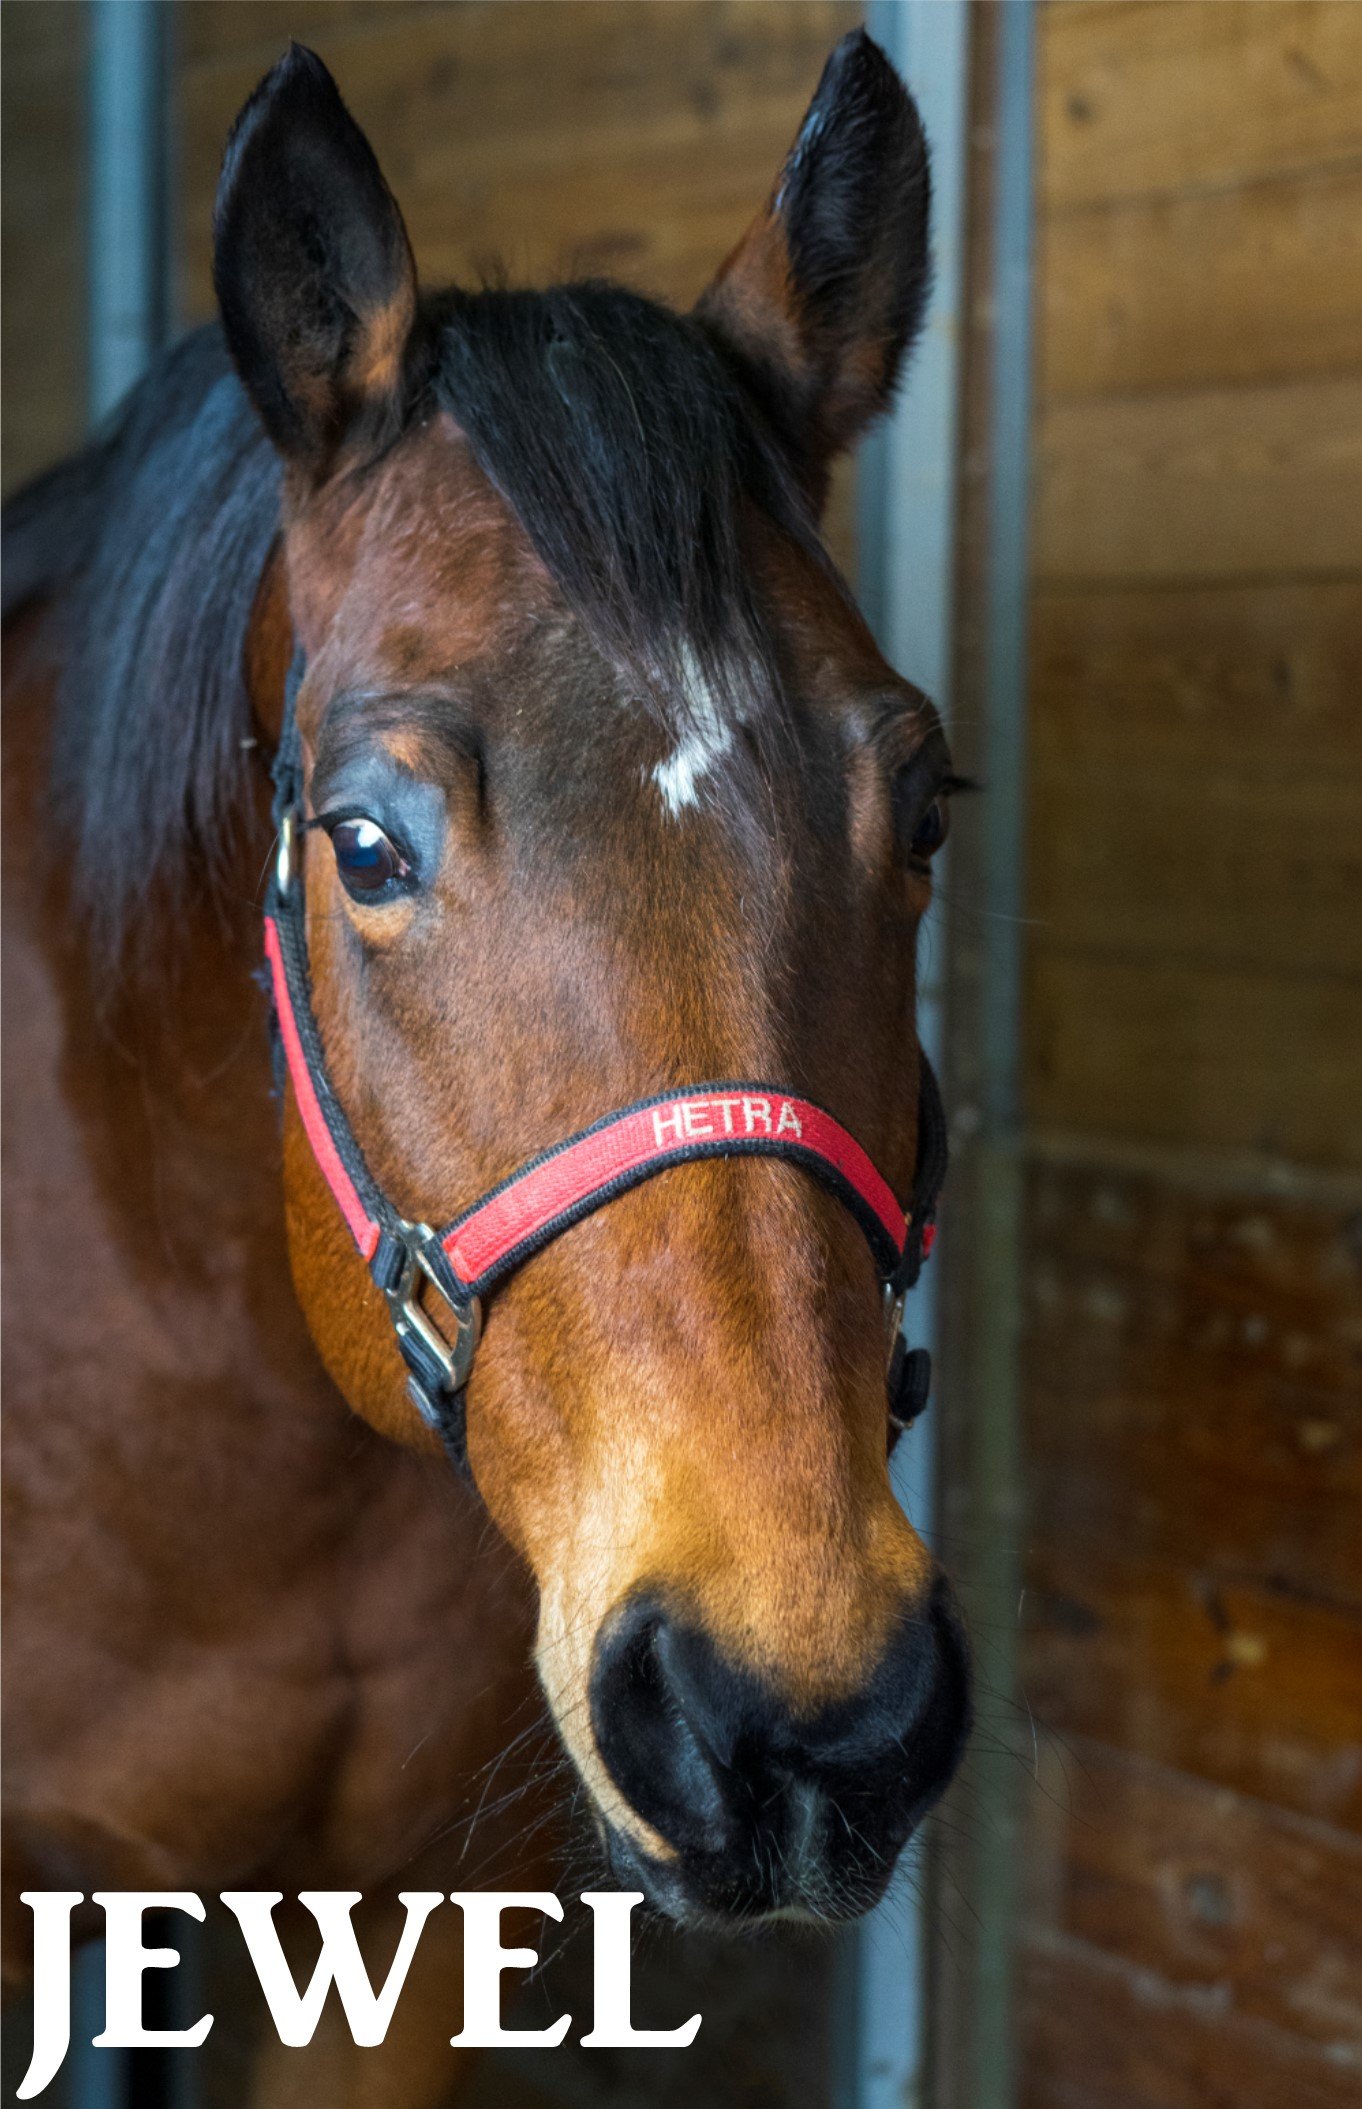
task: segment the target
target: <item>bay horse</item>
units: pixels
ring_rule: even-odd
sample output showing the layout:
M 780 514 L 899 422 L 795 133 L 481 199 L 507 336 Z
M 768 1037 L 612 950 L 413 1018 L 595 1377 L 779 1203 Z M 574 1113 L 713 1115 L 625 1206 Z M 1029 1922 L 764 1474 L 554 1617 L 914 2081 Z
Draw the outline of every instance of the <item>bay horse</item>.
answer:
M 616 1878 L 684 1924 L 863 1912 L 956 1765 L 970 1715 L 967 1653 L 947 1583 L 889 1489 L 882 1282 L 852 1188 L 911 1195 L 920 1153 L 913 955 L 955 779 L 932 703 L 884 663 L 818 536 L 830 464 L 889 403 L 929 288 L 928 158 L 917 110 L 877 45 L 857 32 L 836 47 L 772 196 L 689 315 L 600 281 L 534 291 L 422 291 L 398 207 L 323 63 L 294 45 L 247 101 L 229 140 L 214 215 L 219 321 L 176 344 L 88 449 L 20 494 L 6 521 L 7 1429 L 7 1958 L 24 1971 L 23 1888 L 357 1887 L 379 1947 L 399 1883 L 536 1879 L 555 1847 L 559 1786 L 538 1783 L 537 1688 Z M 661 1104 L 703 1135 L 773 1108 L 833 1139 L 815 1150 L 697 1148 L 573 1215 L 488 1295 L 452 1441 L 326 1151 L 348 1137 L 396 1253 L 426 1267 L 397 1310 L 470 1317 L 428 1232 L 572 1135 Z M 262 2066 L 259 2100 L 432 2103 L 447 2091 L 450 1960 L 430 1930 L 388 2045 L 352 2066 L 334 2041 Z M 301 944 L 305 1048 L 276 977 L 284 1054 L 275 1092 L 259 957 L 263 871 Z M 421 2025 L 420 1970 L 440 1996 L 442 2026 Z M 519 1734 L 529 1801 L 503 1792 Z M 278 754 L 290 746 L 297 783 L 281 819 Z

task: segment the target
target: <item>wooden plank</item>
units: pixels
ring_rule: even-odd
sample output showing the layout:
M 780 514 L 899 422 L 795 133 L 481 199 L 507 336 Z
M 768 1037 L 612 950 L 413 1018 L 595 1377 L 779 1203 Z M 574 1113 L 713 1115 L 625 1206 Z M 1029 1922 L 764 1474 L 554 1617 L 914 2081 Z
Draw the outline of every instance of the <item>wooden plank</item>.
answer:
M 1362 158 L 1362 9 L 1325 0 L 1195 0 L 1078 4 L 1070 0 L 1042 12 L 1038 59 L 1039 175 L 1044 205 L 1069 208 L 1122 198 L 1232 185 Z
M 1173 777 L 1149 768 L 1118 775 L 1077 770 L 1036 776 L 1031 791 L 1032 882 L 1027 913 L 1048 944 L 1160 961 L 1175 951 L 1179 961 L 1238 966 L 1255 971 L 1362 975 L 1362 782 L 1297 769 L 1275 784 L 1239 779 L 1231 766 L 1204 778 Z
M 1361 165 L 1289 182 L 1261 183 L 1228 192 L 1132 201 L 1081 213 L 1055 215 L 1043 229 L 1038 288 L 1037 382 L 1040 399 L 1269 380 L 1362 367 L 1362 169 Z
M 1274 969 L 1352 974 L 1362 965 L 1362 717 L 1362 583 L 1038 593 L 1033 604 L 1030 739 L 1031 918 L 1046 946 Z
M 1081 1739 L 1064 1753 L 1047 1750 L 1026 1825 L 1026 1914 L 1033 1935 L 1078 1943 L 1230 2017 L 1314 2041 L 1362 2077 L 1362 1839 Z
M 1362 989 L 1342 978 L 1305 975 L 1294 977 L 1179 961 L 1111 958 L 1032 943 L 1026 973 L 1027 1050 L 1026 1094 L 1029 1117 L 1037 1126 L 1198 1148 L 1248 1151 L 1323 1166 L 1362 1166 L 1362 1092 L 1359 1088 L 1359 1050 L 1362 1046 Z
M 426 283 L 478 285 L 503 275 L 512 283 L 539 284 L 575 277 L 605 274 L 685 307 L 698 295 L 765 195 L 780 157 L 754 130 L 740 140 L 633 143 L 589 166 L 573 165 L 572 156 L 502 167 L 492 152 L 465 160 L 457 181 L 429 189 L 393 178 Z M 213 312 L 207 236 L 189 257 L 183 295 L 186 312 L 195 320 Z M 205 201 L 191 195 L 187 209 L 196 228 L 207 228 Z
M 1362 784 L 1298 767 L 1274 784 L 1240 779 L 1232 765 L 1205 778 L 1168 777 L 1158 770 L 1038 774 L 1032 785 L 1030 824 L 1034 849 L 1028 914 L 1048 945 L 1160 960 L 1174 953 L 1178 960 L 1281 973 L 1362 974 Z
M 1068 402 L 1043 410 L 1036 428 L 1035 573 L 1043 583 L 1210 580 L 1348 572 L 1362 568 L 1362 375 L 1274 386 Z
M 723 6 L 686 0 L 658 9 L 609 2 L 541 5 L 435 8 L 323 31 L 315 40 L 371 138 L 407 216 L 419 263 L 429 278 L 477 280 L 488 261 L 501 257 L 513 277 L 533 280 L 577 270 L 612 269 L 672 298 L 693 298 L 769 190 L 833 42 L 860 14 L 845 4 Z M 261 70 L 258 54 L 248 61 L 187 68 L 181 77 L 186 307 L 193 315 L 209 312 L 208 233 L 221 146 L 232 117 Z
M 428 0 L 191 0 L 179 7 L 176 29 L 177 59 L 182 66 L 200 66 L 247 57 L 268 67 L 292 38 L 309 43 L 322 36 L 366 32 L 382 17 L 389 28 L 401 14 L 410 18 L 432 10 Z
M 67 450 L 84 432 L 85 345 L 83 219 L 85 9 L 30 0 L 10 0 L 0 11 L 3 171 L 0 181 L 0 354 L 5 386 L 3 481 L 6 493 Z
M 1051 1537 L 1088 1536 L 1132 1555 L 1307 1594 L 1362 1615 L 1362 1241 L 1356 1207 L 1182 1190 L 1161 1179 L 1055 1164 L 1033 1164 L 1028 1172 L 1025 1368 L 1029 1377 L 1024 1431 L 1029 1509 L 1037 1527 Z
M 1362 1829 L 1362 1621 L 1352 1614 L 1243 1583 L 1223 1583 L 1160 1563 L 1128 1557 L 1095 1538 L 1036 1536 L 1027 1545 L 1021 1680 L 1038 1727 L 1061 1738 L 1084 1736 L 1327 1823 Z
M 1037 777 L 1060 776 L 1071 770 L 1117 777 L 1139 770 L 1204 782 L 1212 773 L 1244 784 L 1311 783 L 1342 775 L 1362 788 L 1362 580 L 1197 587 L 1037 592 L 1031 603 L 1030 767 Z
M 1135 1973 L 1092 1951 L 1061 1942 L 1031 1941 L 1021 1949 L 1017 2006 L 1021 2077 L 1018 2109 L 1289 2109 L 1357 2109 L 1357 2070 L 1334 2062 L 1313 2046 L 1269 2028 L 1225 2017 L 1214 2002 L 1179 1991 L 1147 1973 Z
M 83 0 L 6 0 L 0 12 L 0 45 L 6 70 L 13 68 L 26 87 L 44 72 L 66 75 L 83 59 L 88 37 Z
M 1039 23 L 1039 234 L 1027 987 L 1028 1119 L 1102 1146 L 1362 1166 L 1362 443 L 1362 8 L 1277 4 L 1112 5 L 1047 6 Z M 1022 1682 L 1039 1722 L 1063 1737 L 1022 1806 L 1030 1887 L 1019 1996 L 1021 2099 L 1031 2109 L 1335 2109 L 1362 2098 L 1362 1653 L 1362 1261 L 1355 1202 L 1199 1190 L 1187 1181 L 1070 1163 L 1029 1167 L 1025 1449 L 1029 1518 Z

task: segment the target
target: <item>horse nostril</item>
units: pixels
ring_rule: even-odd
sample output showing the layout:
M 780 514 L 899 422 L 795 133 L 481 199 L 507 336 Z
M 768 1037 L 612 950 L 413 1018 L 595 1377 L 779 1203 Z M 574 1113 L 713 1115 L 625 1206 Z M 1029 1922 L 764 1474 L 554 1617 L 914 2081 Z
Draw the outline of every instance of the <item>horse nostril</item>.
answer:
M 705 1665 L 682 1658 L 713 1653 L 703 1635 L 680 1629 L 655 1599 L 643 1597 L 631 1600 L 606 1623 L 597 1641 L 590 1688 L 592 1725 L 598 1749 L 613 1780 L 638 1815 L 679 1851 L 721 1852 L 726 1842 L 728 1807 L 720 1776 L 722 1762 L 702 1698 Z
M 968 1646 L 948 1584 L 939 1577 L 925 1606 L 903 1616 L 873 1675 L 853 1701 L 826 1712 L 817 1743 L 817 1759 L 835 1801 L 875 1809 L 887 1829 L 908 1832 L 943 1791 L 959 1761 L 972 1718 Z
M 790 1903 L 840 1915 L 873 1902 L 907 1836 L 947 1783 L 960 1756 L 970 1717 L 968 1657 L 948 1589 L 942 1584 L 899 1620 L 871 1675 L 853 1692 L 810 1715 L 792 1711 L 776 1686 L 723 1654 L 703 1630 L 670 1614 L 656 1598 L 640 1596 L 618 1608 L 598 1637 L 590 1689 L 592 1724 L 601 1759 L 629 1806 L 674 1852 L 668 1883 L 726 1915 L 760 1914 Z

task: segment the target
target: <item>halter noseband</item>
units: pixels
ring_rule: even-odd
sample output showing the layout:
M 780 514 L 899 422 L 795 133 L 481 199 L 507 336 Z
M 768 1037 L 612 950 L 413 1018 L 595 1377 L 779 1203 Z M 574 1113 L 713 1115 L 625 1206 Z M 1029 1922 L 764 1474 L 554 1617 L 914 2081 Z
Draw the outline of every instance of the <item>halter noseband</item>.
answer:
M 273 768 L 273 815 L 279 838 L 265 909 L 265 940 L 277 1042 L 313 1154 L 376 1284 L 385 1296 L 413 1402 L 466 1472 L 465 1390 L 480 1335 L 484 1299 L 516 1269 L 573 1224 L 659 1171 L 696 1159 L 745 1155 L 776 1157 L 800 1165 L 846 1205 L 867 1238 L 882 1284 L 889 1327 L 888 1402 L 890 1447 L 927 1405 L 931 1361 L 925 1348 L 908 1349 L 901 1332 L 903 1306 L 935 1238 L 935 1207 L 946 1169 L 946 1126 L 938 1086 L 926 1056 L 920 1054 L 917 1165 L 907 1213 L 859 1143 L 822 1106 L 781 1088 L 748 1081 L 716 1083 L 637 1102 L 602 1119 L 526 1163 L 439 1230 L 405 1219 L 375 1182 L 330 1078 L 312 1003 L 298 847 L 304 822 L 301 750 L 295 711 L 304 658 L 299 648 L 287 678 L 283 724 Z M 422 1299 L 428 1289 L 443 1308 L 438 1326 Z

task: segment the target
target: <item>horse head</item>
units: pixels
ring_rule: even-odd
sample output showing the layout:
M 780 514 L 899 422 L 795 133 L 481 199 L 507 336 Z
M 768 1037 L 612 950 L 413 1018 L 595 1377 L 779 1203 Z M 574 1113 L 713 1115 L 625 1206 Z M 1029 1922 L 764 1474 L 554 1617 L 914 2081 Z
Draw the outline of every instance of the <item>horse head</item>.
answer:
M 423 292 L 394 197 L 321 62 L 294 47 L 242 110 L 225 158 L 216 212 L 215 281 L 231 356 L 283 464 L 287 616 L 306 668 L 297 689 L 306 951 L 326 1074 L 376 1181 L 412 1221 L 442 1222 L 537 1155 L 622 1105 L 720 1080 L 761 1078 L 831 1111 L 902 1198 L 911 1191 L 918 1144 L 914 953 L 951 788 L 949 752 L 933 705 L 883 661 L 817 533 L 831 462 L 888 403 L 928 287 L 928 167 L 917 111 L 875 44 L 858 33 L 836 49 L 770 200 L 689 315 L 606 285 Z M 538 1584 L 537 1667 L 562 1738 L 590 1794 L 617 1871 L 678 1917 L 837 1916 L 865 1909 L 958 1760 L 969 1711 L 967 1656 L 946 1582 L 891 1491 L 886 1464 L 885 1326 L 876 1271 L 855 1221 L 808 1170 L 775 1156 L 719 1155 L 676 1164 L 572 1224 L 495 1291 L 467 1393 L 467 1448 L 478 1491 Z M 290 1099 L 285 1122 L 286 1209 L 296 1290 L 323 1361 L 354 1410 L 397 1442 L 430 1446 L 389 1321 Z

